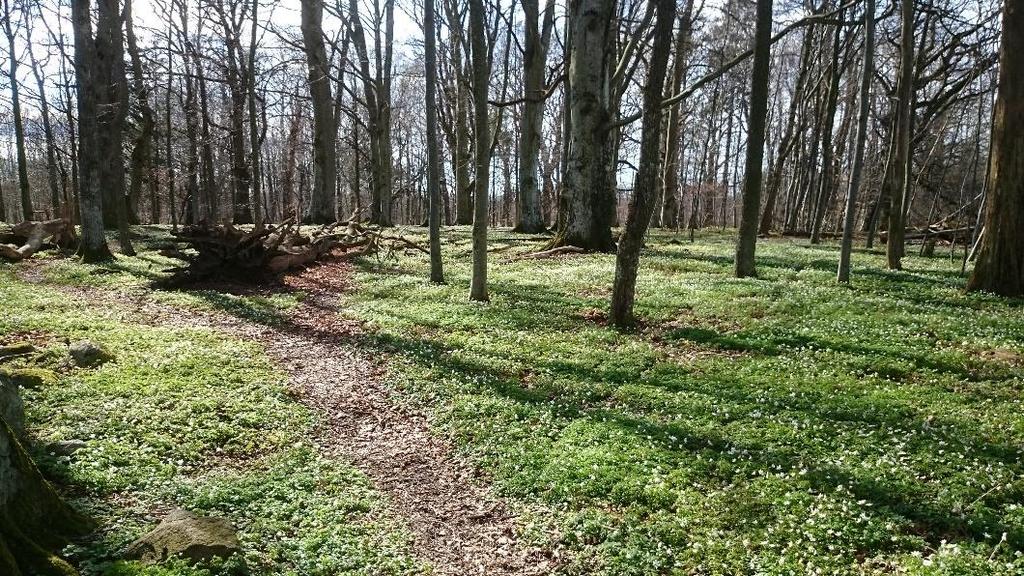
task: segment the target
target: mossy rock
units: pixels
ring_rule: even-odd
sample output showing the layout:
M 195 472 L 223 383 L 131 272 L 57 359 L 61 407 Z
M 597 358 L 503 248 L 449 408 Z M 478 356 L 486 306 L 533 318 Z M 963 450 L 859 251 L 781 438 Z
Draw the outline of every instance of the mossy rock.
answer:
M 8 370 L 5 374 L 10 381 L 16 385 L 25 388 L 34 388 L 44 386 L 55 385 L 58 381 L 58 377 L 53 371 L 41 368 L 20 368 L 18 369 Z
M 75 576 L 78 572 L 54 552 L 64 546 L 70 538 L 82 536 L 93 530 L 92 522 L 69 507 L 40 473 L 6 420 L 0 418 L 0 574 L 7 576 Z
M 227 559 L 240 553 L 240 544 L 235 531 L 230 521 L 220 517 L 201 516 L 185 510 L 175 510 L 162 520 L 158 526 L 129 546 L 125 553 L 127 558 L 148 563 L 159 563 L 171 558 L 180 558 L 194 564 L 208 564 L 216 558 Z
M 105 346 L 91 341 L 82 341 L 73 343 L 69 347 L 69 353 L 77 366 L 87 368 L 94 367 L 113 360 L 114 356 Z

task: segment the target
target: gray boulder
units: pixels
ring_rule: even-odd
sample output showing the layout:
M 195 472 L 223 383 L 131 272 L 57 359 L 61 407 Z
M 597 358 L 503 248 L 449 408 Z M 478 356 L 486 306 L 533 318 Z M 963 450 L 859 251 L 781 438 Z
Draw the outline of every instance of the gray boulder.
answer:
M 201 516 L 185 510 L 175 510 L 168 515 L 156 528 L 130 545 L 126 551 L 126 557 L 146 563 L 158 563 L 175 556 L 200 564 L 207 564 L 215 557 L 226 559 L 235 554 L 240 553 L 240 546 L 236 533 L 229 520 L 224 518 Z
M 90 367 L 97 366 L 109 361 L 113 360 L 114 356 L 103 346 L 90 341 L 80 341 L 70 345 L 69 352 L 76 365 L 80 367 Z

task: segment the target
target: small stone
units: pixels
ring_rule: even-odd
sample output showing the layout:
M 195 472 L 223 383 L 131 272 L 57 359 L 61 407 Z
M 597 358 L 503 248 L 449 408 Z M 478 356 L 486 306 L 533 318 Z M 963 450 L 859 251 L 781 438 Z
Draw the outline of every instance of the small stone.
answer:
M 58 456 L 70 456 L 82 449 L 86 448 L 87 444 L 85 441 L 72 439 L 73 440 L 67 440 L 55 442 L 48 446 L 48 451 Z
M 90 367 L 97 366 L 114 359 L 113 355 L 104 347 L 91 341 L 80 341 L 70 345 L 69 352 L 76 365 L 80 367 Z
M 240 546 L 236 533 L 229 520 L 224 518 L 203 516 L 184 510 L 175 510 L 165 517 L 156 528 L 130 545 L 126 551 L 126 558 L 138 560 L 148 564 L 159 563 L 171 557 L 180 557 L 197 564 L 207 564 L 215 557 L 226 559 L 235 554 L 240 553 Z

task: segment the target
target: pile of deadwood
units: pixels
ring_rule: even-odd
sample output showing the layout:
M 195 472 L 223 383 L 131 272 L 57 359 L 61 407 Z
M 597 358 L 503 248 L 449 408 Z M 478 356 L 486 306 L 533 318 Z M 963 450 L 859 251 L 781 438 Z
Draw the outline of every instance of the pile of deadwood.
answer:
M 385 234 L 383 230 L 364 226 L 355 222 L 341 222 L 325 225 L 305 235 L 294 221 L 246 230 L 228 224 L 191 226 L 172 234 L 176 243 L 192 249 L 188 253 L 176 249 L 162 253 L 185 260 L 185 266 L 170 270 L 171 276 L 159 283 L 165 287 L 179 287 L 200 282 L 221 280 L 249 284 L 261 282 L 290 270 L 307 266 L 319 259 L 330 254 L 362 255 L 385 252 L 390 254 L 403 249 L 411 249 L 427 252 L 422 246 L 399 236 Z
M 20 261 L 28 258 L 40 250 L 52 248 L 58 248 L 66 250 L 73 250 L 77 248 L 78 242 L 74 226 L 69 219 L 56 219 L 45 221 L 28 221 L 20 223 L 7 230 L 0 233 L 0 260 Z

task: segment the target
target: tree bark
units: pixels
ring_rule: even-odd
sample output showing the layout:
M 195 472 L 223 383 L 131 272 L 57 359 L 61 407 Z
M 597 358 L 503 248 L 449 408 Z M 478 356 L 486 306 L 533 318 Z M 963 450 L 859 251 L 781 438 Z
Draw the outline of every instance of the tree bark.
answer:
M 80 187 L 78 193 L 80 206 L 81 238 L 79 253 L 87 263 L 113 259 L 106 242 L 103 224 L 103 198 L 99 170 L 97 107 L 99 103 L 96 50 L 92 28 L 90 0 L 77 0 L 72 5 L 75 74 L 77 87 L 77 99 L 79 146 L 78 156 L 80 165 L 79 178 Z
M 656 204 L 657 196 L 662 116 L 662 102 L 668 58 L 672 41 L 672 29 L 677 0 L 657 0 L 657 11 L 651 60 L 643 96 L 643 109 L 640 156 L 631 202 L 624 231 L 618 246 L 610 316 L 612 324 L 620 328 L 627 328 L 634 323 L 633 308 L 640 251 Z
M 611 55 L 609 50 L 612 18 L 614 14 L 614 0 L 570 0 L 568 30 L 572 41 L 569 50 L 569 78 L 571 93 L 568 105 L 571 122 L 569 150 L 565 174 L 564 221 L 549 247 L 573 245 L 591 251 L 610 252 L 617 248 L 611 232 L 616 194 L 611 186 L 613 161 L 610 156 L 609 127 L 611 117 L 608 100 Z
M 475 135 L 475 153 L 474 214 L 472 234 L 472 272 L 470 292 L 470 300 L 484 302 L 489 300 L 487 285 L 487 247 L 489 164 L 491 141 L 490 136 L 488 112 L 488 100 L 490 69 L 487 46 L 484 0 L 469 0 L 470 8 L 470 34 L 473 65 L 473 92 Z
M 914 0 L 901 0 L 901 49 L 899 75 L 897 90 L 895 134 L 894 142 L 895 152 L 893 164 L 889 169 L 889 214 L 887 248 L 887 259 L 888 267 L 893 270 L 901 270 L 904 244 L 904 199 L 912 178 L 911 157 L 912 104 L 914 91 Z
M 675 103 L 670 107 L 667 122 L 664 166 L 662 174 L 663 189 L 661 195 L 663 200 L 661 212 L 661 226 L 678 228 L 680 215 L 679 188 L 680 139 L 682 131 L 683 101 Z M 679 92 L 688 67 L 690 40 L 692 29 L 692 18 L 693 0 L 686 0 L 685 9 L 679 17 L 679 29 L 676 37 L 673 70 L 670 87 L 672 95 Z
M 329 65 L 324 44 L 322 26 L 323 0 L 301 0 L 302 32 L 308 70 L 309 89 L 312 100 L 313 114 L 313 158 L 314 176 L 312 194 L 307 218 L 309 222 L 321 224 L 336 220 L 335 193 L 336 169 L 335 140 L 336 132 L 329 72 Z
M 424 45 L 425 87 L 427 163 L 427 187 L 429 202 L 429 214 L 428 218 L 431 271 L 430 276 L 432 282 L 440 284 L 444 282 L 440 237 L 441 209 L 440 186 L 440 165 L 436 101 L 437 81 L 437 57 L 434 0 L 424 0 Z
M 859 100 L 858 122 L 854 155 L 846 203 L 843 233 L 840 250 L 840 259 L 837 275 L 838 282 L 847 284 L 850 280 L 852 244 L 855 230 L 857 199 L 862 179 L 864 157 L 870 114 L 871 83 L 874 71 L 875 29 L 875 0 L 866 0 L 864 20 L 865 34 L 865 42 Z
M 992 150 L 984 234 L 976 265 L 967 286 L 968 291 L 986 291 L 1010 297 L 1024 297 L 1024 245 L 1020 242 L 1024 231 L 1024 0 L 1006 0 L 1004 4 L 998 93 L 992 133 Z
M 523 58 L 524 64 L 524 101 L 520 119 L 520 136 L 518 156 L 518 220 L 515 230 L 524 233 L 537 233 L 545 230 L 540 200 L 539 174 L 540 144 L 544 110 L 544 71 L 554 20 L 554 0 L 548 0 L 545 7 L 542 27 L 538 26 L 539 0 L 523 0 L 525 41 Z
M 735 275 L 740 278 L 756 275 L 755 259 L 763 168 L 763 162 L 769 92 L 770 59 L 772 28 L 772 0 L 757 0 L 757 17 L 755 35 L 755 47 L 752 77 L 747 151 L 746 156 L 741 216 L 735 262 Z
M 9 73 L 9 81 L 11 93 L 11 103 L 15 134 L 15 142 L 18 178 L 23 219 L 29 221 L 33 219 L 33 207 L 28 172 L 24 126 L 20 100 L 20 85 L 18 73 L 19 59 L 17 55 L 16 35 L 13 22 L 15 17 L 10 4 L 10 0 L 4 0 L 4 14 L 3 23 L 5 35 L 8 41 Z

